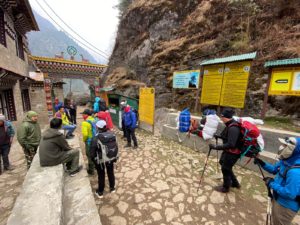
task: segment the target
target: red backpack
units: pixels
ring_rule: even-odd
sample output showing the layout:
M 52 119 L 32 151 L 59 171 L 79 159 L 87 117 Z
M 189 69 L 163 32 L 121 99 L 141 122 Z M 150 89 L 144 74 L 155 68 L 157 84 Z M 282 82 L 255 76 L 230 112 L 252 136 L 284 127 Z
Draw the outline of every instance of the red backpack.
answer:
M 259 145 L 257 139 L 260 135 L 260 132 L 256 125 L 248 121 L 240 119 L 240 121 L 236 123 L 233 123 L 232 126 L 239 126 L 241 131 L 241 142 L 243 142 L 243 146 L 241 150 L 241 158 L 245 156 L 248 157 L 252 158 L 256 156 L 258 153 L 262 151 L 262 150 Z
M 97 117 L 101 120 L 102 120 L 106 121 L 107 127 L 107 129 L 112 130 L 113 128 L 113 123 L 109 112 L 107 111 L 101 111 L 97 113 Z

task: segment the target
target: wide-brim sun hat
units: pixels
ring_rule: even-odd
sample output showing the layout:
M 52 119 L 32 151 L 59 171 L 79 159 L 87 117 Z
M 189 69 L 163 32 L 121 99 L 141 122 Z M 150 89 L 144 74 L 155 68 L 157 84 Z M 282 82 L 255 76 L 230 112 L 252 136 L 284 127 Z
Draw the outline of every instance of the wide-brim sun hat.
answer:
M 285 138 L 278 138 L 278 139 L 281 144 L 293 147 L 295 147 L 297 143 L 297 141 L 295 137 L 287 137 Z
M 96 127 L 97 127 L 101 129 L 102 129 L 107 125 L 105 121 L 104 120 L 100 120 L 96 123 Z

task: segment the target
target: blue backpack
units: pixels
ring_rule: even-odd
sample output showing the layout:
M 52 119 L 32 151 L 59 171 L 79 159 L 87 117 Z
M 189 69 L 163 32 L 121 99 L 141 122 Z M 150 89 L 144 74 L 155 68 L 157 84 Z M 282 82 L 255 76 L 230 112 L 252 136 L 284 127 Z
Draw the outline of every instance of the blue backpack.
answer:
M 182 111 L 181 112 L 179 116 L 179 131 L 182 132 L 188 132 L 190 127 L 191 114 L 190 113 L 189 108 L 186 108 Z
M 90 125 L 91 123 L 92 131 L 92 137 L 95 137 L 97 135 L 97 131 L 96 122 L 98 121 L 91 122 L 93 121 L 87 120 L 86 120 Z

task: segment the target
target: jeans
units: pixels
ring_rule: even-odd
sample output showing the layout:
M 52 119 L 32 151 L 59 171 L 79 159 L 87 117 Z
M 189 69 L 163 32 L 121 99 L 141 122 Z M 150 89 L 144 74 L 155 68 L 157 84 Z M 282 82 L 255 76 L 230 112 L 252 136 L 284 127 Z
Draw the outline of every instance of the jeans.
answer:
M 10 151 L 10 145 L 8 144 L 4 144 L 6 145 L 0 145 L 0 154 L 2 158 L 3 162 L 4 169 L 10 168 L 9 167 L 10 165 L 8 156 Z M 0 167 L 1 165 L 1 157 L 0 159 Z
M 76 129 L 76 125 L 63 125 L 62 127 L 63 129 L 68 131 L 67 133 L 67 137 L 68 136 L 72 135 L 75 129 Z
M 223 151 L 219 162 L 221 166 L 221 170 L 223 175 L 223 187 L 227 189 L 228 189 L 232 186 L 230 185 L 238 185 L 239 183 L 232 169 L 235 164 L 240 157 L 240 155 L 236 154 L 229 153 L 225 151 Z
M 127 142 L 129 146 L 130 144 L 131 146 L 131 139 L 133 140 L 134 144 L 134 146 L 138 146 L 137 141 L 135 134 L 135 128 L 126 127 Z
M 114 167 L 114 163 L 112 162 L 105 162 L 107 163 L 95 164 L 98 176 L 98 191 L 99 193 L 103 193 L 105 185 L 105 167 L 106 169 L 109 182 L 110 189 L 111 189 L 115 188 L 115 184 Z

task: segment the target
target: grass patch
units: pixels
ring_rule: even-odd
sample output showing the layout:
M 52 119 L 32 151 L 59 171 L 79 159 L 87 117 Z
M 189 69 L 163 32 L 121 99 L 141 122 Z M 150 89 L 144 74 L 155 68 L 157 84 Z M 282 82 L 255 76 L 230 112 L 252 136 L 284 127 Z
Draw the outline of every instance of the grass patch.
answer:
M 286 117 L 266 117 L 264 120 L 266 126 L 269 127 L 277 129 L 287 130 L 296 132 L 300 132 L 300 127 L 293 124 L 291 119 Z

